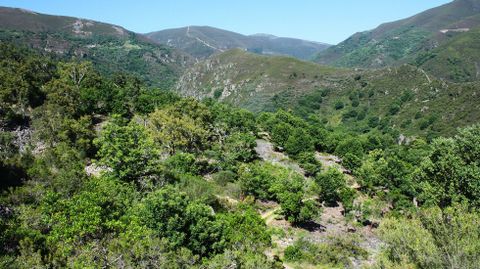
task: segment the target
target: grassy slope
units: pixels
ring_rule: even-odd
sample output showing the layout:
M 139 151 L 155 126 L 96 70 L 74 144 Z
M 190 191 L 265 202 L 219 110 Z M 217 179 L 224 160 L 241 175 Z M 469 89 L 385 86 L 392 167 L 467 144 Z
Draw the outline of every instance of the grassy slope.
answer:
M 365 119 L 360 121 L 356 118 L 351 118 L 344 121 L 347 126 L 361 130 L 367 125 L 370 118 L 378 116 L 382 120 L 389 119 L 389 125 L 408 135 L 424 134 L 449 135 L 454 133 L 456 128 L 473 124 L 480 121 L 480 110 L 477 105 L 480 100 L 477 91 L 480 83 L 467 83 L 463 84 L 447 83 L 440 81 L 412 66 L 404 65 L 403 66 L 364 73 L 354 88 L 342 87 L 325 98 L 318 113 L 325 117 L 331 122 L 341 119 L 343 114 L 354 109 L 359 115 L 361 111 L 366 111 Z M 348 98 L 353 92 L 357 93 L 359 104 L 356 108 L 352 106 L 352 101 Z M 346 107 L 336 111 L 333 104 L 339 99 L 344 101 Z
M 66 59 L 76 58 L 92 61 L 103 74 L 111 74 L 117 72 L 127 72 L 139 76 L 150 85 L 164 87 L 171 87 L 185 67 L 190 63 L 191 59 L 187 56 L 172 48 L 154 43 L 143 36 L 134 33 L 117 26 L 87 20 L 68 17 L 54 16 L 28 12 L 18 9 L 0 8 L 0 40 L 8 41 L 34 48 L 42 52 L 51 52 Z
M 381 128 L 382 124 L 392 127 L 407 135 L 426 134 L 452 134 L 456 127 L 469 125 L 480 120 L 480 110 L 477 105 L 480 97 L 477 93 L 479 83 L 466 83 L 460 84 L 443 82 L 415 67 L 407 65 L 392 68 L 369 71 L 355 71 L 326 67 L 285 57 L 268 57 L 255 55 L 239 50 L 232 50 L 196 65 L 186 72 L 177 85 L 177 90 L 184 95 L 194 96 L 198 98 L 213 97 L 257 112 L 274 110 L 279 108 L 290 109 L 302 115 L 315 113 L 333 126 L 343 122 L 348 128 L 365 131 L 371 118 L 378 117 L 380 122 L 376 128 Z M 344 104 L 344 108 L 336 109 L 334 105 L 340 101 Z M 342 116 L 350 111 L 354 116 L 347 119 Z

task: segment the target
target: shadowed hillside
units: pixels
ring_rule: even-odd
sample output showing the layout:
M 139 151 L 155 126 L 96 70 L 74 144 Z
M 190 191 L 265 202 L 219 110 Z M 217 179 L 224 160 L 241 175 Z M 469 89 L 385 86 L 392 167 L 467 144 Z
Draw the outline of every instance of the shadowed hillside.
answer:
M 118 72 L 128 72 L 141 78 L 151 85 L 169 87 L 173 84 L 181 72 L 191 61 L 190 57 L 172 48 L 158 44 L 141 35 L 136 34 L 121 27 L 89 20 L 70 17 L 46 15 L 25 10 L 9 8 L 0 8 L 0 40 L 4 41 L 13 42 L 19 45 L 31 47 L 43 53 L 53 53 L 64 59 L 76 58 L 82 60 L 90 60 L 104 74 L 112 74 Z

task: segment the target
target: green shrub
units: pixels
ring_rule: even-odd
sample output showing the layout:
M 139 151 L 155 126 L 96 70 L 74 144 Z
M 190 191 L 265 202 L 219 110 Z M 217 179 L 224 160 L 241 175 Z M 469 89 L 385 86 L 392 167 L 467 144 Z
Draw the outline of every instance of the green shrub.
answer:
M 336 101 L 334 105 L 334 108 L 337 110 L 343 109 L 345 107 L 344 102 L 339 100 L 340 101 Z
M 95 140 L 95 144 L 99 147 L 98 154 L 100 164 L 104 165 L 112 169 L 112 173 L 117 177 L 124 180 L 137 181 L 154 175 L 158 169 L 157 161 L 158 163 L 159 154 L 152 140 L 147 134 L 146 130 L 141 126 L 133 122 L 124 126 L 118 124 L 114 122 L 107 125 L 102 131 L 100 138 Z
M 389 109 L 389 110 L 390 115 L 396 115 L 400 110 L 401 109 L 399 105 L 397 104 L 392 104 Z
M 420 184 L 422 191 L 420 198 L 422 202 L 432 205 L 447 206 L 453 202 L 465 199 L 476 206 L 480 204 L 480 187 L 478 183 L 480 180 L 480 164 L 479 160 L 480 152 L 480 126 L 476 125 L 471 127 L 460 130 L 458 135 L 453 138 L 439 138 L 433 141 L 432 145 L 432 149 L 427 158 L 422 161 L 418 170 L 415 175 L 416 179 Z
M 326 172 L 318 174 L 315 178 L 315 182 L 320 188 L 320 199 L 325 202 L 329 204 L 334 204 L 340 200 L 340 193 L 346 186 L 346 181 L 345 177 L 341 172 L 334 168 L 329 168 Z
M 288 138 L 285 144 L 285 151 L 289 154 L 293 156 L 295 156 L 304 152 L 312 151 L 314 148 L 313 140 L 309 133 L 303 129 L 302 129 L 296 128 L 298 129 L 294 129 L 290 136 Z

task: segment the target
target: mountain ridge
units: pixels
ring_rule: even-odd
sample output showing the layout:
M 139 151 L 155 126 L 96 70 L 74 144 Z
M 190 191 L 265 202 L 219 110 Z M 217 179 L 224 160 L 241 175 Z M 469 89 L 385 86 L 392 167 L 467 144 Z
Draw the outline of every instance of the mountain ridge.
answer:
M 204 59 L 218 52 L 223 52 L 230 49 L 237 48 L 241 48 L 258 54 L 273 55 L 281 55 L 290 56 L 306 60 L 311 58 L 317 53 L 331 45 L 322 42 L 310 41 L 295 38 L 279 37 L 269 34 L 261 34 L 245 35 L 230 31 L 209 26 L 187 26 L 183 27 L 168 29 L 152 32 L 145 34 L 149 38 L 163 44 L 169 45 L 180 49 L 199 59 Z

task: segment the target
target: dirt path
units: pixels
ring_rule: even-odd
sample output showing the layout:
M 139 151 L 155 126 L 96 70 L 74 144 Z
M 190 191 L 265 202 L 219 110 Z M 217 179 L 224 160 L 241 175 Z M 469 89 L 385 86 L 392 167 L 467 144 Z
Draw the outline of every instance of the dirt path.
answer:
M 275 217 L 274 213 L 281 208 L 279 207 L 281 206 L 277 206 L 273 208 L 272 208 L 261 214 L 262 219 L 264 219 L 266 224 L 268 225 L 273 221 Z

